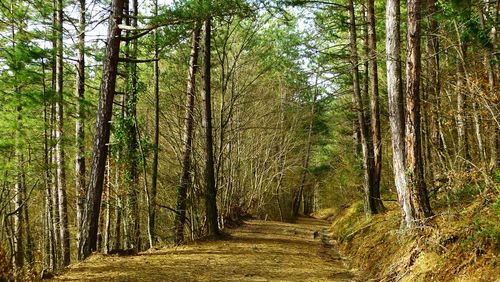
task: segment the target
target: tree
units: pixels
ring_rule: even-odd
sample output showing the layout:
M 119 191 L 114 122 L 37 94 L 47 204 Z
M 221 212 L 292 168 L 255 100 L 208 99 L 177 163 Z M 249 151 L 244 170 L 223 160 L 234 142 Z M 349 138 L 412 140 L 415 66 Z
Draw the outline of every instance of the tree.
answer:
M 84 210 L 86 166 L 85 159 L 85 109 L 84 105 L 85 97 L 85 33 L 86 23 L 85 0 L 79 0 L 79 18 L 78 41 L 78 59 L 76 67 L 76 83 L 77 83 L 75 95 L 76 101 L 76 108 L 77 116 L 75 124 L 76 153 L 75 174 L 76 181 L 75 186 L 77 198 L 76 209 L 76 225 L 77 233 L 76 238 L 78 247 L 81 235 L 82 214 Z
M 366 214 L 372 214 L 377 213 L 375 198 L 373 191 L 374 164 L 373 160 L 370 156 L 373 150 L 370 142 L 369 141 L 369 130 L 365 122 L 365 113 L 361 95 L 359 75 L 356 37 L 356 26 L 354 5 L 352 0 L 349 0 L 348 5 L 350 22 L 349 23 L 350 53 L 351 72 L 353 87 L 353 98 L 355 110 L 357 113 L 360 131 L 362 148 L 363 160 L 364 182 L 365 200 Z
M 205 169 L 204 173 L 205 185 L 205 205 L 208 229 L 208 236 L 219 236 L 217 204 L 217 192 L 215 182 L 213 148 L 212 119 L 211 100 L 211 18 L 205 20 L 203 24 L 204 28 L 203 73 L 203 89 L 202 93 L 203 105 L 203 112 L 202 119 L 205 137 Z
M 139 202 L 139 173 L 138 169 L 139 155 L 139 145 L 137 135 L 137 105 L 138 83 L 137 63 L 138 45 L 137 37 L 130 40 L 130 32 L 127 30 L 127 39 L 125 47 L 125 58 L 127 66 L 126 87 L 124 102 L 125 102 L 124 121 L 123 119 L 125 134 L 125 145 L 124 156 L 125 171 L 124 175 L 128 193 L 127 200 L 127 205 L 130 213 L 129 222 L 129 226 L 127 242 L 134 249 L 139 250 L 140 246 L 140 225 Z M 132 20 L 132 27 L 137 29 L 138 4 L 137 0 L 132 0 L 129 8 L 130 2 L 127 0 L 126 7 L 126 20 L 127 26 Z M 136 36 L 136 30 L 131 34 Z
M 428 81 L 427 94 L 430 105 L 429 135 L 432 143 L 432 150 L 430 160 L 429 169 L 436 169 L 438 162 L 443 165 L 444 161 L 444 143 L 442 139 L 442 122 L 440 110 L 441 110 L 441 96 L 440 65 L 439 42 L 438 36 L 439 28 L 438 22 L 436 18 L 437 9 L 435 0 L 431 0 L 427 2 L 427 11 L 428 25 L 426 46 L 427 54 L 426 65 L 429 78 Z
M 56 124 L 55 133 L 56 151 L 55 149 L 57 187 L 58 199 L 58 205 L 60 226 L 61 260 L 62 266 L 65 267 L 69 265 L 70 261 L 70 252 L 67 205 L 66 186 L 65 160 L 63 128 L 64 126 L 64 114 L 63 79 L 63 4 L 62 0 L 58 0 L 55 2 L 56 18 L 55 26 L 56 34 L 56 43 L 55 50 L 56 54 L 55 79 L 55 91 L 57 96 L 55 102 L 55 118 Z
M 308 130 L 305 156 L 303 160 L 302 169 L 300 180 L 299 189 L 295 196 L 292 208 L 292 218 L 296 218 L 299 214 L 299 210 L 301 205 L 302 198 L 305 198 L 304 188 L 307 174 L 307 170 L 309 169 L 312 150 L 313 127 L 316 111 L 316 107 L 318 92 L 318 87 L 317 82 L 318 78 L 316 76 L 316 82 L 314 86 L 315 87 L 312 99 L 311 108 L 310 119 L 308 127 Z M 305 199 L 304 200 L 304 210 L 307 210 L 306 206 L 307 206 Z
M 412 217 L 410 201 L 410 192 L 408 189 L 406 175 L 405 171 L 406 167 L 405 156 L 405 122 L 404 97 L 402 89 L 401 73 L 400 20 L 400 5 L 399 0 L 388 0 L 386 10 L 386 44 L 387 66 L 387 78 L 388 92 L 389 114 L 393 153 L 393 160 L 394 180 L 398 196 L 398 200 L 401 207 L 404 221 L 409 222 L 413 221 Z
M 104 178 L 105 166 L 107 156 L 110 131 L 110 123 L 112 114 L 113 100 L 115 92 L 117 69 L 119 60 L 120 40 L 121 30 L 118 26 L 122 20 L 122 14 L 125 0 L 113 0 L 111 4 L 111 14 L 109 24 L 109 33 L 107 43 L 106 55 L 104 60 L 103 73 L 100 90 L 99 102 L 96 120 L 96 133 L 94 138 L 93 155 L 90 172 L 89 185 L 87 190 L 85 211 L 82 220 L 82 235 L 78 251 L 78 258 L 83 259 L 89 256 L 96 248 L 99 217 Z
M 382 146 L 380 124 L 380 111 L 379 100 L 378 77 L 376 37 L 376 29 L 374 0 L 367 0 L 368 49 L 369 55 L 368 62 L 370 86 L 369 85 L 370 94 L 371 131 L 373 146 L 374 166 L 372 187 L 375 206 L 375 213 L 385 210 L 381 199 L 380 190 L 380 182 L 382 166 Z
M 421 65 L 420 36 L 420 0 L 408 0 L 407 39 L 406 76 L 406 107 L 405 126 L 406 162 L 406 171 L 408 190 L 410 198 L 411 215 L 405 214 L 406 224 L 410 226 L 419 225 L 427 217 L 431 216 L 432 214 L 423 173 L 423 169 L 421 149 L 420 105 L 420 87 Z M 405 213 L 409 211 L 404 210 Z
M 175 224 L 175 240 L 176 244 L 181 244 L 184 240 L 184 227 L 186 219 L 186 203 L 187 191 L 190 187 L 191 169 L 191 159 L 193 138 L 194 120 L 194 110 L 196 75 L 198 68 L 198 62 L 199 44 L 201 25 L 197 22 L 194 27 L 192 33 L 192 41 L 187 84 L 186 98 L 183 142 L 182 159 L 182 168 L 180 184 L 178 185 L 177 194 L 177 200 Z
M 154 134 L 153 141 L 154 147 L 152 165 L 151 188 L 151 201 L 148 213 L 148 224 L 150 247 L 154 246 L 156 239 L 155 227 L 156 213 L 156 206 L 158 175 L 158 163 L 159 141 L 159 113 L 160 109 L 159 98 L 159 78 L 160 74 L 159 65 L 159 42 L 158 44 L 159 37 L 158 30 L 154 30 L 154 58 L 155 60 L 153 64 L 154 74 Z M 153 11 L 155 16 L 158 16 L 158 1 L 155 0 Z

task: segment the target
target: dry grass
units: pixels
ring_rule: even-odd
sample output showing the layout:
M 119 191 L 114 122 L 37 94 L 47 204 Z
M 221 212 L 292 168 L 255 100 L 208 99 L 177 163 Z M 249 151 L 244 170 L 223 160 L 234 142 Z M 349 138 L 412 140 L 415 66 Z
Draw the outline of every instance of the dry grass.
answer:
M 345 260 L 341 258 L 335 249 L 322 243 L 320 238 L 314 238 L 314 232 L 328 228 L 328 222 L 312 219 L 301 219 L 295 224 L 264 221 L 250 221 L 242 227 L 230 231 L 230 236 L 227 240 L 202 242 L 174 248 L 166 248 L 155 251 L 142 253 L 138 256 L 122 257 L 97 255 L 92 257 L 84 262 L 73 265 L 62 275 L 55 279 L 59 281 L 212 281 L 354 281 L 356 276 L 346 267 Z
M 498 256 L 498 237 L 500 225 L 498 214 L 495 215 L 494 205 L 491 201 L 485 204 L 483 195 L 468 203 L 460 205 L 456 204 L 453 208 L 447 207 L 436 207 L 434 216 L 425 227 L 404 232 L 400 230 L 400 211 L 397 203 L 385 203 L 388 208 L 386 213 L 366 218 L 362 208 L 362 203 L 356 203 L 340 212 L 332 224 L 331 230 L 337 240 L 341 241 L 340 248 L 342 252 L 348 254 L 353 266 L 363 269 L 363 276 L 378 281 L 500 281 L 500 272 Z M 490 199 L 497 199 L 497 195 L 490 195 Z

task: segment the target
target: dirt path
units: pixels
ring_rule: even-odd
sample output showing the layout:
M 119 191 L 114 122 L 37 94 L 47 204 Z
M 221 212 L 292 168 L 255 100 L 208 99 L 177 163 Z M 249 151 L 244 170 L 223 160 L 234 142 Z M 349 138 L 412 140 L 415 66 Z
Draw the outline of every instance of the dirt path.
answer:
M 100 256 L 92 257 L 85 262 L 73 265 L 64 275 L 57 278 L 57 280 L 70 281 L 90 280 L 101 281 L 357 281 L 356 276 L 346 267 L 346 263 L 331 244 L 326 232 L 328 222 L 309 218 L 302 218 L 295 224 L 268 221 L 261 221 L 253 220 L 241 227 L 230 231 L 231 239 L 213 242 L 201 242 L 175 248 L 167 248 L 152 252 L 141 253 L 137 256 L 122 257 L 112 256 Z

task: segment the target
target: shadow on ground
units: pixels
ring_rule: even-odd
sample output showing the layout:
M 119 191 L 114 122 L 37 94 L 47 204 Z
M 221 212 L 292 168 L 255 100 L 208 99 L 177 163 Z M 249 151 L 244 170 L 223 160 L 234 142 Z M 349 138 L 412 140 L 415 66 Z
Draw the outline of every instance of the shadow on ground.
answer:
M 142 253 L 136 256 L 127 257 L 105 256 L 95 256 L 84 262 L 73 265 L 62 275 L 55 279 L 65 281 L 356 281 L 356 275 L 348 267 L 346 262 L 338 253 L 334 245 L 327 244 L 326 233 L 328 222 L 310 218 L 301 218 L 295 223 L 287 223 L 251 220 L 241 227 L 229 231 L 230 236 L 229 240 L 196 243 L 175 248 L 167 248 L 152 252 Z

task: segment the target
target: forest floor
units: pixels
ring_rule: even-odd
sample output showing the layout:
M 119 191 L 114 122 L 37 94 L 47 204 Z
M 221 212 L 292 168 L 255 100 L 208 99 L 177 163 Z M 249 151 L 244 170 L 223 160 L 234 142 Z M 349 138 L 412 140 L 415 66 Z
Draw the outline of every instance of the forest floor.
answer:
M 225 240 L 196 242 L 184 246 L 165 248 L 124 257 L 116 256 L 95 255 L 83 262 L 70 266 L 66 272 L 55 278 L 55 281 L 207 281 L 357 281 L 356 270 L 349 269 L 348 263 L 339 253 L 334 241 L 330 240 L 328 229 L 330 225 L 328 221 L 311 218 L 300 218 L 296 223 L 286 223 L 270 221 L 250 220 L 240 227 L 228 230 L 229 235 Z

